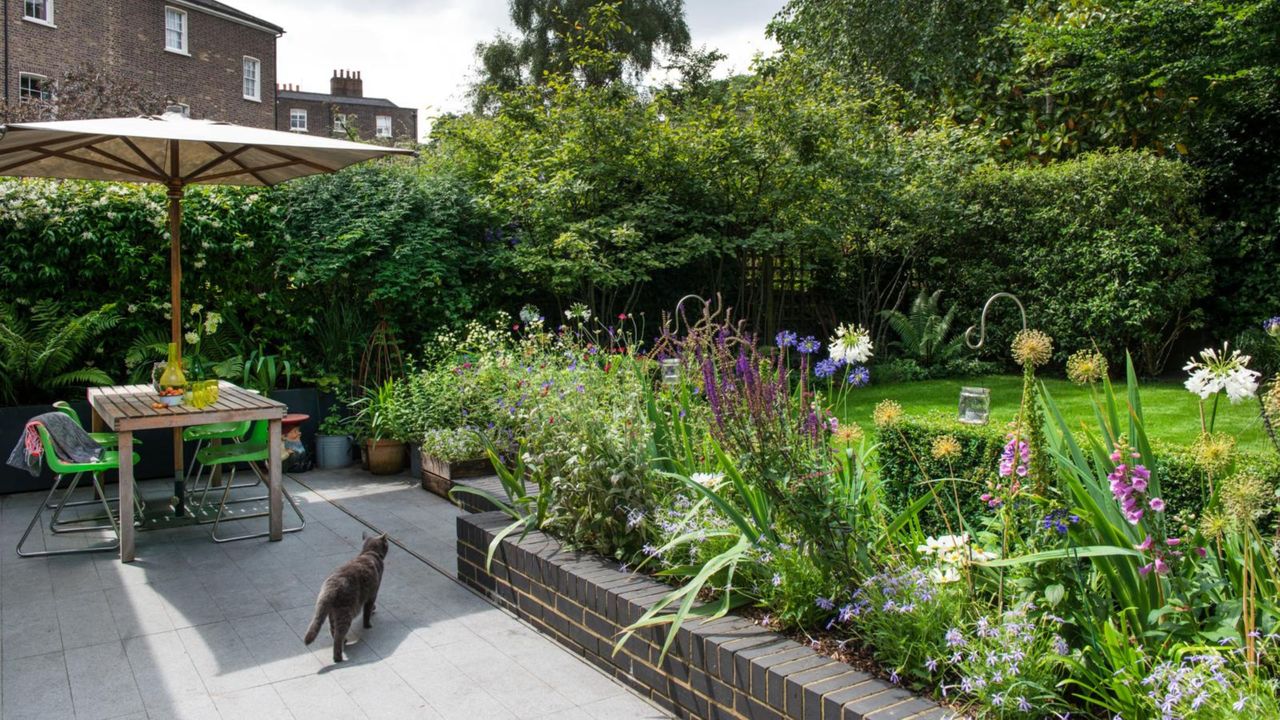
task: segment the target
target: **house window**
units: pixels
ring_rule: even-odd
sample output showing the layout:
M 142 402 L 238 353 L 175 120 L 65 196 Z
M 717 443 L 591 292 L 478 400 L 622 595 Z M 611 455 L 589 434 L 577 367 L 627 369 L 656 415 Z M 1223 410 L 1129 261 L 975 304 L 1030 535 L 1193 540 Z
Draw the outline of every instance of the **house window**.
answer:
M 307 110 L 303 109 L 290 109 L 290 130 L 300 132 L 306 132 L 308 129 L 307 121 L 308 117 Z
M 165 7 L 165 50 L 188 54 L 188 35 L 187 12 L 170 7 Z
M 392 117 L 379 114 L 376 118 L 376 137 L 381 138 L 392 138 Z
M 20 73 L 19 92 L 20 99 L 24 100 L 50 102 L 53 96 L 52 85 L 47 77 L 28 73 Z
M 243 95 L 246 100 L 260 101 L 260 63 L 258 59 L 247 56 L 243 57 Z
M 31 20 L 51 25 L 54 23 L 54 0 L 24 0 L 24 19 Z

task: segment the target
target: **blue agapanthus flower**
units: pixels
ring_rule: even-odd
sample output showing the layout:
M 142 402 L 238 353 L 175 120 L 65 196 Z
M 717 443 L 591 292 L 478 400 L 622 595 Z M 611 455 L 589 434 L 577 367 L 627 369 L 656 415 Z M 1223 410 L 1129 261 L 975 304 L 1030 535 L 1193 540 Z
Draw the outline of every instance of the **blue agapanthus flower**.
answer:
M 850 368 L 847 377 L 847 382 L 854 387 L 862 387 L 868 384 L 871 380 L 869 369 L 862 365 L 855 365 Z
M 782 348 L 786 348 L 795 346 L 797 339 L 797 335 L 794 331 L 785 330 L 778 332 L 775 339 L 777 347 Z
M 796 343 L 796 348 L 799 353 L 807 355 L 818 352 L 821 347 L 821 342 L 816 340 L 813 336 L 808 336 Z
M 814 373 L 817 378 L 830 378 L 835 374 L 839 367 L 837 363 L 830 359 L 825 359 L 818 362 L 814 367 Z

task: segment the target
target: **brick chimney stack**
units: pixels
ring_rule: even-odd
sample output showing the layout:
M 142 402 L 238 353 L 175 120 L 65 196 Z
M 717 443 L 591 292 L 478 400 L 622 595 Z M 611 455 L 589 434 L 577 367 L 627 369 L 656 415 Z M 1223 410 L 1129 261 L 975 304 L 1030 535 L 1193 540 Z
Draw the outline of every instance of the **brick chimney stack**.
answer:
M 363 97 L 363 88 L 361 76 L 359 71 L 341 70 L 335 70 L 331 80 L 331 94 L 336 96 L 349 97 Z

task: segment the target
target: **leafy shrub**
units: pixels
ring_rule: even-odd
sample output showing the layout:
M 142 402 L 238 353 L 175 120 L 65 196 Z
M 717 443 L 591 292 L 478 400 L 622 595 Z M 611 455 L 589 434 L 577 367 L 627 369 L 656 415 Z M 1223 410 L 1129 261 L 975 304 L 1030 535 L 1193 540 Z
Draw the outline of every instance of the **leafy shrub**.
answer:
M 1179 335 L 1203 321 L 1200 303 L 1213 280 L 1201 220 L 1195 202 L 1199 178 L 1183 164 L 1142 153 L 1095 153 L 1047 166 L 985 166 L 961 180 L 955 217 L 940 228 L 942 235 L 931 258 L 925 280 L 935 287 L 946 287 L 965 306 L 978 308 L 995 289 L 1013 292 L 1027 304 L 1030 322 L 1053 336 L 1062 359 L 1073 351 L 1096 346 L 1116 364 L 1128 347 L 1148 373 L 1161 371 Z M 1011 338 L 1017 314 L 1009 313 L 998 324 L 997 337 Z
M 945 532 L 949 521 L 954 532 L 961 532 L 955 526 L 957 497 L 961 516 L 973 527 L 982 527 L 978 521 L 986 514 L 986 505 L 978 498 L 984 490 L 983 480 L 994 477 L 1000 455 L 1006 442 L 1004 433 L 996 427 L 967 425 L 939 413 L 922 416 L 906 417 L 890 425 L 878 427 L 880 473 L 885 502 L 895 512 L 906 508 L 912 501 L 928 491 L 931 482 L 936 485 L 938 502 L 929 504 L 919 515 L 927 533 Z M 947 456 L 935 456 L 935 444 L 940 437 L 954 437 L 957 449 Z M 946 520 L 940 515 L 939 502 L 946 513 Z
M 447 462 L 452 462 L 476 459 L 484 456 L 485 448 L 484 438 L 480 433 L 469 429 L 431 429 L 421 434 L 421 449 L 423 453 Z
M 22 404 L 53 398 L 62 399 L 60 394 L 75 386 L 111 384 L 113 378 L 101 369 L 83 364 L 89 346 L 120 321 L 113 305 L 108 305 L 78 316 L 64 314 L 55 302 L 41 300 L 30 309 L 29 319 L 12 307 L 0 306 L 0 401 Z
M 1154 447 L 1160 461 L 1152 476 L 1159 481 L 1163 499 L 1175 513 L 1183 512 L 1200 513 L 1208 488 L 1209 481 L 1203 468 L 1196 462 L 1195 451 L 1192 447 L 1156 443 Z M 1234 471 L 1257 474 L 1269 488 L 1280 489 L 1280 460 L 1273 452 L 1265 454 L 1241 451 L 1236 451 Z M 1214 484 L 1220 483 L 1223 479 L 1219 476 Z
M 927 481 L 951 477 L 971 479 L 993 476 L 1006 441 L 1004 432 L 998 427 L 965 425 L 940 413 L 919 417 L 908 417 L 878 431 L 881 480 L 887 505 L 899 511 L 928 489 Z M 1201 512 L 1207 480 L 1204 470 L 1197 465 L 1193 448 L 1168 444 L 1156 444 L 1158 463 L 1152 474 L 1161 487 L 1162 497 L 1174 513 L 1197 513 Z M 1280 489 L 1280 459 L 1273 455 L 1237 451 L 1236 470 L 1256 473 L 1271 487 Z M 984 490 L 971 483 L 959 486 L 959 505 L 965 519 L 974 527 L 982 527 L 977 521 L 990 513 L 978 497 Z M 933 457 L 934 442 L 943 435 L 957 439 L 959 452 L 951 459 Z M 937 504 L 931 504 L 920 515 L 928 532 L 944 532 L 945 526 L 938 514 Z M 940 502 L 954 525 L 954 501 L 947 483 L 938 485 Z

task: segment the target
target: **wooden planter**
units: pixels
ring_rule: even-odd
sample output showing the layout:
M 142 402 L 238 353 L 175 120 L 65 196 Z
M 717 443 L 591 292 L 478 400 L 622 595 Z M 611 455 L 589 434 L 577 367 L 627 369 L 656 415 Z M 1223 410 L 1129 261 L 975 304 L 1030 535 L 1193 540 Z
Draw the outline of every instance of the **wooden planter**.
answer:
M 449 462 L 440 459 L 420 451 L 421 463 L 421 482 L 422 488 L 447 499 L 449 491 L 454 485 L 454 481 L 458 479 L 481 477 L 492 474 L 492 466 L 488 458 L 482 458 Z

